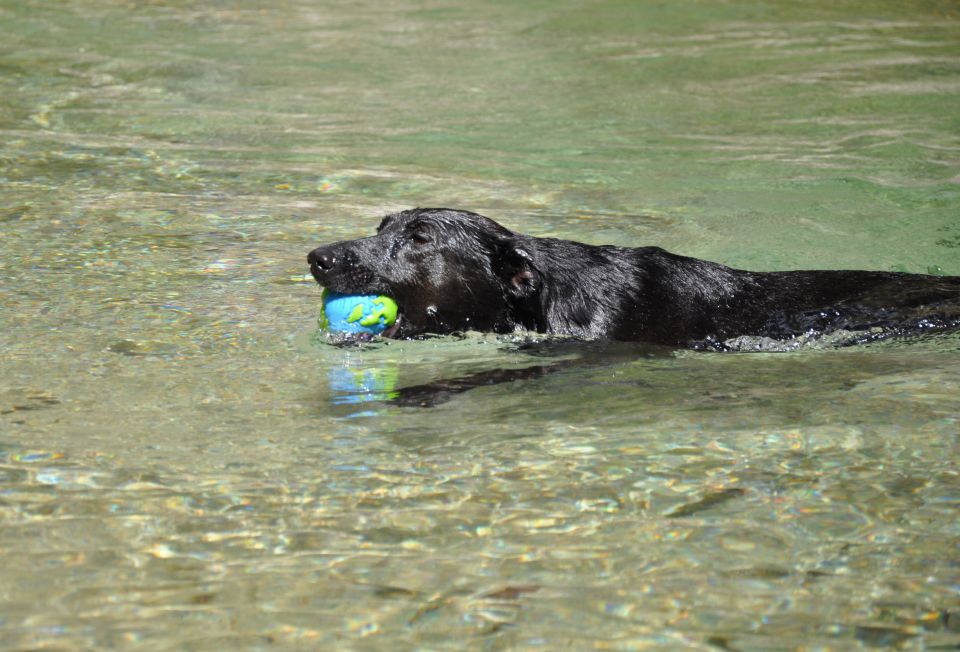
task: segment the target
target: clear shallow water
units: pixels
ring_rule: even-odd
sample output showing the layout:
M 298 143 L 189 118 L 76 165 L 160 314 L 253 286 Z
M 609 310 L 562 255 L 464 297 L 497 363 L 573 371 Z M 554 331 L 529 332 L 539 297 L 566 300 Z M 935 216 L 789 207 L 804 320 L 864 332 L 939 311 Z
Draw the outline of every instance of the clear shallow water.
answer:
M 960 341 L 951 336 L 843 350 L 731 355 L 682 353 L 630 346 L 531 346 L 481 335 L 346 349 L 322 345 L 313 337 L 319 291 L 305 275 L 305 253 L 317 243 L 369 233 L 384 212 L 413 205 L 451 205 L 485 213 L 520 231 L 601 243 L 652 245 L 753 269 L 867 268 L 960 274 L 958 95 L 960 91 L 960 18 L 953 3 L 592 3 L 287 3 L 153 4 L 0 2 L 0 352 L 0 644 L 6 649 L 585 649 L 946 649 L 960 643 L 958 416 L 960 412 Z M 525 379 L 442 396 L 433 407 L 411 407 L 410 388 L 498 370 L 550 367 Z

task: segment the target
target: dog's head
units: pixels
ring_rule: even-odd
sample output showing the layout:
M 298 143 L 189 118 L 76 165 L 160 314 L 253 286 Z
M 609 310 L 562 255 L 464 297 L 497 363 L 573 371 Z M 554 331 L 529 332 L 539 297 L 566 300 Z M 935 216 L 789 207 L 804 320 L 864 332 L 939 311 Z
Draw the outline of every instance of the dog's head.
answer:
M 308 258 L 312 274 L 320 284 L 336 292 L 354 294 L 385 294 L 397 301 L 400 316 L 396 325 L 384 334 L 395 337 L 407 337 L 423 333 L 446 333 L 468 329 L 496 332 L 510 332 L 520 326 L 526 311 L 523 306 L 539 292 L 541 281 L 529 240 L 478 214 L 450 209 L 412 209 L 384 217 L 375 236 L 322 246 L 309 253 Z

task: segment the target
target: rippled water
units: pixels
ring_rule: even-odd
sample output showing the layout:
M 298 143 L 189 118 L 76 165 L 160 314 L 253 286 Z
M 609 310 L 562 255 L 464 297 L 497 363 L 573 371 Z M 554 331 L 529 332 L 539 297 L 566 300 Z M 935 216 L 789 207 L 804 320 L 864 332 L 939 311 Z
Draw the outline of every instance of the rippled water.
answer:
M 112 2 L 0 2 L 0 646 L 4 649 L 716 649 L 951 649 L 960 644 L 958 420 L 960 416 L 960 339 L 952 335 L 848 349 L 749 354 L 682 353 L 642 346 L 533 342 L 479 335 L 334 348 L 315 335 L 319 291 L 306 274 L 304 254 L 319 243 L 370 233 L 383 213 L 415 205 L 449 205 L 484 213 L 519 231 L 598 243 L 652 245 L 751 269 L 867 268 L 960 275 L 960 14 L 954 2 L 492 2 Z

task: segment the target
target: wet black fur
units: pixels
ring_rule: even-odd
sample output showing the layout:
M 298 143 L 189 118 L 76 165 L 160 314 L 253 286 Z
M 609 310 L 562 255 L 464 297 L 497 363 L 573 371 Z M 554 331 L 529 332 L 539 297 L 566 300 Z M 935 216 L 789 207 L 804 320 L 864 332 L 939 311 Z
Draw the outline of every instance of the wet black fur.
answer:
M 307 258 L 319 284 L 341 293 L 383 293 L 396 299 L 402 316 L 394 337 L 472 330 L 500 333 L 531 331 L 588 339 L 611 339 L 683 346 L 722 348 L 722 341 L 745 335 L 785 339 L 805 334 L 820 334 L 842 329 L 864 333 L 864 340 L 889 335 L 960 327 L 960 277 L 944 277 L 888 272 L 854 271 L 750 272 L 670 253 L 656 247 L 629 248 L 593 245 L 515 233 L 478 214 L 450 209 L 412 209 L 385 217 L 374 236 L 317 247 Z

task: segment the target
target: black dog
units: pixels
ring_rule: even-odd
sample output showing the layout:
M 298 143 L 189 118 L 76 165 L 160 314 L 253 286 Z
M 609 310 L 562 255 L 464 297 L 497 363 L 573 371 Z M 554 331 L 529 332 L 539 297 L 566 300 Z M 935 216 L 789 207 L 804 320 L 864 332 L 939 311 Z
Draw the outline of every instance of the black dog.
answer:
M 312 274 L 320 284 L 340 293 L 387 294 L 398 302 L 401 317 L 385 335 L 393 337 L 472 330 L 502 333 L 530 331 L 587 339 L 614 339 L 680 346 L 724 348 L 723 341 L 740 336 L 761 336 L 782 340 L 802 335 L 817 335 L 841 329 L 861 333 L 860 342 L 893 335 L 960 328 L 960 277 L 942 277 L 891 272 L 825 271 L 751 272 L 673 254 L 656 247 L 628 248 L 592 245 L 550 238 L 538 238 L 515 233 L 478 214 L 450 209 L 411 209 L 384 218 L 375 236 L 318 247 L 307 256 Z

